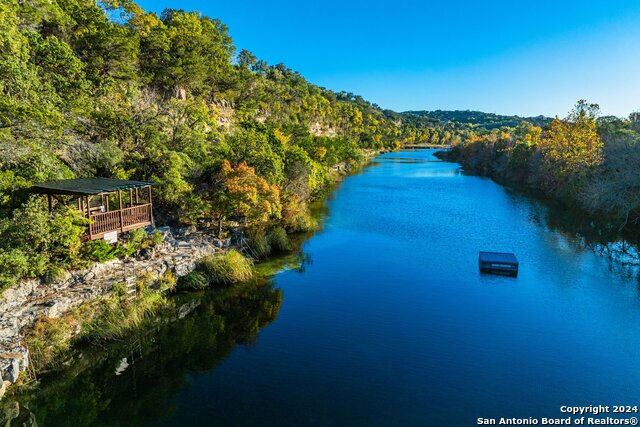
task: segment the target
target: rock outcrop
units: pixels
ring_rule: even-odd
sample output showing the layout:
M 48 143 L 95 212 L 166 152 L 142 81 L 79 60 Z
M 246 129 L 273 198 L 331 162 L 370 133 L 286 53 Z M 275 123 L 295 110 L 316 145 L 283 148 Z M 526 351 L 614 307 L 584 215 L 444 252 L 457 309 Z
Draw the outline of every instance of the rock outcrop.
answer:
M 157 229 L 164 234 L 163 242 L 151 251 L 136 259 L 127 261 L 117 260 L 96 264 L 88 269 L 69 272 L 62 280 L 50 284 L 46 284 L 34 279 L 22 281 L 16 286 L 4 291 L 0 297 L 0 399 L 4 394 L 7 387 L 18 380 L 19 375 L 29 368 L 29 354 L 24 342 L 23 331 L 31 326 L 39 319 L 45 317 L 56 318 L 88 301 L 94 300 L 113 291 L 115 284 L 125 282 L 125 275 L 134 271 L 137 277 L 145 276 L 149 278 L 160 277 L 168 270 L 173 270 L 179 277 L 194 270 L 197 261 L 204 256 L 216 253 L 230 246 L 230 239 L 221 240 L 202 232 L 190 232 L 186 229 L 170 229 L 166 227 Z

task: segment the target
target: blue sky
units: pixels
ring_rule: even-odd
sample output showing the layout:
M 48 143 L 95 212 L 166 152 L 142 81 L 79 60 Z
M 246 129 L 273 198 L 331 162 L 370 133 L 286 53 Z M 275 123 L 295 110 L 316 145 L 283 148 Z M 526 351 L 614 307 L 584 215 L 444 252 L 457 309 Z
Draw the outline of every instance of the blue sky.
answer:
M 383 107 L 400 111 L 422 109 L 467 109 L 506 114 L 564 116 L 580 97 L 600 104 L 603 114 L 625 116 L 640 109 L 640 0 L 472 1 L 364 1 L 328 0 L 308 2 L 289 0 L 264 1 L 138 0 L 139 4 L 147 10 L 160 12 L 165 8 L 192 10 L 221 19 L 227 26 L 238 50 L 245 48 L 271 64 L 282 63 L 300 72 L 311 82 L 334 90 L 354 92 Z

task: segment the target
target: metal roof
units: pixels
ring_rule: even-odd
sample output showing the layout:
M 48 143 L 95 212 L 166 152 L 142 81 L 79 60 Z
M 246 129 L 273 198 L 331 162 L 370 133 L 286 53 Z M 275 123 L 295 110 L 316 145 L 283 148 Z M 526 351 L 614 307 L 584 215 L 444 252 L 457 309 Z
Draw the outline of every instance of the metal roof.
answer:
M 480 261 L 485 262 L 507 263 L 514 264 L 519 264 L 514 254 L 512 253 L 488 252 L 479 251 L 479 255 Z
M 152 185 L 154 183 L 138 181 L 123 180 L 95 177 L 97 178 L 85 178 L 51 181 L 34 184 L 31 188 L 31 192 L 46 194 L 86 195 L 90 195 L 114 192 L 121 190 L 127 190 L 135 188 L 140 188 Z

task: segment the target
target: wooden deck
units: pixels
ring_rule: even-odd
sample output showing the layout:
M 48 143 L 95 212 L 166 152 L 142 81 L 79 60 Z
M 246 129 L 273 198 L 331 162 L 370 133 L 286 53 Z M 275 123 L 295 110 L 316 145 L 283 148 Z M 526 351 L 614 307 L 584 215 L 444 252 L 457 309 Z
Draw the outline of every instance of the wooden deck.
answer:
M 105 234 L 116 231 L 121 233 L 133 229 L 143 227 L 148 225 L 152 225 L 153 221 L 152 216 L 152 203 L 146 203 L 135 206 L 107 212 L 92 214 L 90 216 L 91 223 L 89 229 L 89 236 L 91 240 L 102 238 Z
M 518 261 L 513 253 L 487 252 L 480 251 L 479 256 L 479 268 L 482 273 L 498 274 L 512 276 L 516 277 L 518 275 L 519 265 Z
M 48 181 L 34 184 L 31 188 L 33 193 L 46 195 L 50 212 L 52 211 L 54 199 L 57 204 L 64 204 L 68 206 L 76 206 L 79 212 L 90 221 L 87 231 L 88 239 L 93 240 L 102 238 L 109 234 L 107 238 L 110 242 L 114 241 L 111 233 L 120 233 L 150 225 L 154 226 L 151 188 L 154 183 L 148 182 L 99 177 Z

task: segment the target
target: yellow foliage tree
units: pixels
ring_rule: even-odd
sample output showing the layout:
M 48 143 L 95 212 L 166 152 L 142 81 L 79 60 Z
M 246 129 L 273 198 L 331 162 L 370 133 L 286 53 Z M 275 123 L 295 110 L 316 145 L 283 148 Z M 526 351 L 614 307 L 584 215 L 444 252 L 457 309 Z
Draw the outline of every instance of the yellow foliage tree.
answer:
M 316 149 L 315 156 L 318 160 L 322 161 L 326 155 L 327 154 L 327 150 L 325 147 L 321 146 Z
M 280 130 L 276 128 L 276 129 L 273 130 L 275 137 L 285 146 L 287 146 L 290 140 L 290 136 L 286 135 Z
M 603 159 L 603 143 L 597 133 L 595 118 L 599 109 L 596 104 L 588 104 L 581 99 L 566 120 L 554 119 L 548 132 L 540 141 L 540 148 L 547 164 L 556 169 L 558 177 L 562 179 L 571 176 L 581 176 L 591 167 L 601 163 Z

